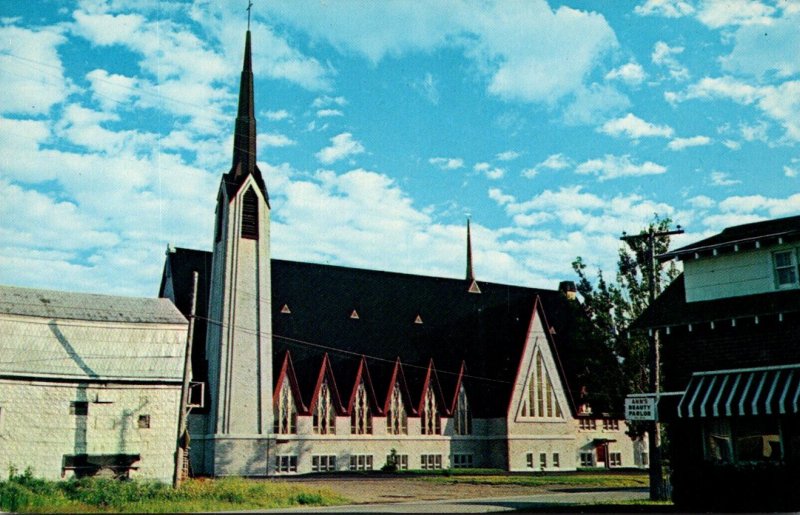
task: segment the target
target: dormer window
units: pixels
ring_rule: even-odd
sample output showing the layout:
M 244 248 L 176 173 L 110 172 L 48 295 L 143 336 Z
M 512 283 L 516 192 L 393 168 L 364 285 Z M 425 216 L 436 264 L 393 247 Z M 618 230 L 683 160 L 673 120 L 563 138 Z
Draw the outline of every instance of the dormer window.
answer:
M 776 282 L 777 288 L 789 288 L 798 286 L 798 275 L 796 253 L 792 250 L 774 252 L 773 258 Z

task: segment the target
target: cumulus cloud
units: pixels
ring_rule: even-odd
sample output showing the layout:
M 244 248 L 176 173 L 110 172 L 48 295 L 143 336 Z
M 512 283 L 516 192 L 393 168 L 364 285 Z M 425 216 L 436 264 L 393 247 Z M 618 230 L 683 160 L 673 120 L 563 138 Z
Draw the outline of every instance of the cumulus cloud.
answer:
M 345 114 L 341 110 L 335 109 L 321 109 L 317 111 L 317 117 L 323 118 L 326 117 L 335 117 L 342 116 Z
M 553 154 L 549 156 L 543 161 L 530 168 L 523 170 L 522 175 L 529 178 L 534 178 L 541 170 L 561 170 L 570 167 L 574 163 L 562 153 L 557 154 Z
M 639 164 L 635 163 L 629 155 L 618 156 L 607 154 L 602 158 L 592 159 L 584 162 L 578 165 L 575 170 L 577 174 L 590 174 L 598 176 L 599 180 L 602 181 L 624 177 L 632 177 L 663 174 L 667 171 L 666 167 L 650 161 Z
M 629 98 L 610 85 L 594 83 L 589 86 L 579 88 L 563 111 L 563 122 L 568 125 L 594 125 L 629 108 L 632 104 Z
M 477 68 L 486 79 L 488 92 L 506 100 L 552 103 L 580 88 L 585 78 L 605 54 L 617 46 L 616 36 L 604 16 L 563 6 L 553 10 L 545 0 L 524 3 L 504 2 L 485 4 L 458 1 L 428 5 L 424 10 L 413 4 L 401 2 L 381 2 L 366 4 L 341 4 L 336 8 L 320 9 L 316 2 L 309 0 L 269 5 L 269 9 L 276 15 L 309 33 L 313 38 L 326 40 L 339 50 L 359 52 L 373 63 L 377 63 L 387 56 L 398 56 L 411 51 L 429 51 L 440 48 L 459 48 L 477 64 Z M 571 59 L 565 61 L 559 57 L 559 50 L 571 48 Z
M 453 158 L 435 157 L 429 159 L 429 163 L 438 167 L 444 170 L 453 170 L 461 168 L 464 166 L 464 161 L 460 158 Z
M 0 114 L 37 115 L 45 114 L 56 104 L 66 99 L 72 87 L 70 81 L 64 76 L 64 69 L 57 48 L 67 40 L 57 29 L 38 31 L 12 26 L 0 26 L 0 68 L 3 72 L 0 76 L 0 89 L 4 92 L 0 96 Z
M 650 16 L 657 15 L 670 18 L 677 18 L 693 14 L 695 10 L 691 4 L 683 0 L 646 0 L 643 4 L 637 5 L 634 9 L 635 13 L 642 16 Z
M 487 178 L 491 180 L 498 180 L 504 177 L 506 173 L 506 169 L 499 167 L 492 166 L 490 163 L 484 162 L 479 162 L 474 165 L 473 168 L 474 171 L 481 173 Z
M 662 125 L 660 126 L 645 121 L 629 112 L 625 117 L 610 120 L 597 130 L 609 135 L 618 137 L 624 135 L 632 139 L 638 139 L 644 137 L 661 137 L 668 138 L 672 136 L 674 131 L 671 127 Z
M 521 154 L 515 151 L 510 150 L 506 151 L 496 154 L 496 159 L 502 161 L 511 161 L 517 159 Z
M 736 25 L 769 24 L 771 20 L 770 16 L 775 12 L 775 8 L 757 0 L 705 0 L 697 13 L 697 19 L 709 27 L 715 29 L 730 25 Z
M 282 147 L 293 146 L 298 143 L 285 135 L 276 133 L 267 133 L 258 136 L 258 145 L 262 147 L 266 146 L 271 147 Z
M 800 158 L 792 158 L 790 165 L 784 165 L 783 170 L 785 176 L 791 178 L 796 178 L 800 173 Z
M 610 71 L 605 75 L 605 79 L 610 80 L 619 80 L 631 85 L 638 85 L 642 83 L 646 77 L 646 75 L 642 66 L 635 62 L 630 62 Z
M 320 162 L 324 164 L 331 164 L 337 161 L 362 153 L 366 150 L 361 143 L 353 138 L 351 133 L 346 132 L 335 136 L 330 139 L 331 145 L 322 149 L 315 155 Z
M 732 179 L 729 173 L 725 172 L 717 171 L 713 171 L 710 175 L 711 184 L 715 186 L 731 186 L 741 184 L 741 180 Z
M 800 33 L 797 29 L 800 24 L 800 10 L 796 13 L 787 13 L 778 18 L 770 18 L 766 27 L 760 24 L 752 24 L 738 27 L 733 34 L 733 49 L 730 54 L 720 59 L 723 70 L 738 74 L 748 74 L 761 79 L 773 75 L 780 79 L 788 78 L 800 72 L 800 63 L 796 57 L 797 51 L 800 46 Z
M 667 68 L 672 78 L 679 81 L 688 80 L 690 76 L 688 69 L 677 60 L 675 56 L 679 55 L 684 52 L 685 47 L 671 47 L 666 43 L 662 41 L 658 41 L 655 45 L 651 55 L 651 59 L 654 64 Z
M 676 151 L 682 150 L 686 148 L 698 146 L 703 146 L 711 144 L 711 139 L 706 136 L 693 136 L 695 137 L 681 138 L 676 138 L 668 143 L 668 149 Z
M 672 103 L 676 103 L 694 99 L 710 100 L 721 99 L 727 99 L 743 105 L 754 105 L 765 115 L 781 124 L 785 130 L 785 137 L 794 141 L 800 141 L 800 81 L 787 81 L 777 85 L 755 86 L 732 77 L 724 76 L 722 77 L 706 77 L 691 85 L 682 92 L 665 92 L 665 98 Z
M 273 121 L 279 121 L 287 119 L 291 116 L 288 111 L 281 109 L 283 110 L 271 111 L 267 111 L 264 115 L 268 120 Z

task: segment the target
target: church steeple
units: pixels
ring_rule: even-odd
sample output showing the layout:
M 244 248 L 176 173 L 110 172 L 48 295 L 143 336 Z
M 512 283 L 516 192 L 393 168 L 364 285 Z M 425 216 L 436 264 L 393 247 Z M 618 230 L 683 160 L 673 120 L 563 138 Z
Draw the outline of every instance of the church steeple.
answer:
M 474 275 L 472 259 L 471 231 L 470 224 L 470 220 L 471 219 L 467 218 L 467 238 L 466 271 L 466 279 L 470 281 L 474 281 Z
M 246 36 L 243 64 L 241 75 L 237 117 L 235 123 L 232 168 L 230 174 L 233 184 L 237 187 L 248 175 L 252 175 L 265 197 L 268 198 L 266 187 L 256 163 L 257 157 L 257 147 L 256 140 L 257 134 L 254 101 L 254 81 L 252 67 L 251 33 L 248 29 Z
M 475 278 L 473 267 L 470 220 L 468 217 L 467 222 L 467 249 L 466 280 L 469 282 L 468 293 L 482 293 Z

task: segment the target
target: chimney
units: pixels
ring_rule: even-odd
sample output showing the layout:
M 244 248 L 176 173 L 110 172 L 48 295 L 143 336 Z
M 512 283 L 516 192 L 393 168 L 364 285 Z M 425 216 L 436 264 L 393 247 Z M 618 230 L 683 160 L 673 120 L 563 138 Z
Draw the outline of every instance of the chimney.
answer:
M 575 300 L 577 296 L 577 289 L 574 281 L 561 281 L 558 288 L 559 292 L 563 294 L 568 300 Z

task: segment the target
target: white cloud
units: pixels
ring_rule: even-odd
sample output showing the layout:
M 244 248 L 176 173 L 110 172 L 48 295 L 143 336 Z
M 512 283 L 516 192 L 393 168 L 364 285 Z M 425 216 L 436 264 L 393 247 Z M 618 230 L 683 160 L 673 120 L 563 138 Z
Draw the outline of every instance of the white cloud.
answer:
M 639 5 L 634 8 L 635 13 L 642 16 L 647 16 L 658 15 L 670 18 L 677 18 L 693 14 L 695 10 L 691 4 L 683 0 L 646 0 L 643 4 Z
M 661 126 L 650 123 L 643 120 L 630 113 L 624 117 L 610 120 L 597 130 L 612 136 L 619 136 L 624 135 L 632 139 L 636 139 L 644 137 L 663 137 L 668 138 L 672 136 L 674 131 L 670 126 Z
M 687 203 L 691 206 L 695 208 L 704 209 L 708 209 L 714 207 L 716 203 L 713 199 L 707 196 L 703 195 L 699 195 L 694 197 L 687 200 Z
M 276 133 L 266 133 L 258 136 L 257 140 L 258 146 L 263 147 L 267 146 L 272 147 L 280 147 L 293 146 L 298 143 L 285 135 Z
M 760 195 L 736 196 L 727 198 L 720 202 L 720 209 L 724 212 L 729 212 L 741 214 L 750 214 L 763 213 L 770 217 L 774 218 L 788 216 L 800 213 L 800 194 L 794 194 L 784 198 L 771 198 Z
M 345 132 L 331 138 L 331 146 L 323 148 L 315 155 L 320 162 L 324 164 L 329 164 L 364 152 L 366 150 L 359 141 L 353 139 L 351 133 Z
M 690 76 L 687 68 L 678 62 L 678 60 L 674 57 L 684 52 L 685 47 L 671 47 L 666 43 L 662 41 L 658 41 L 655 45 L 651 55 L 651 59 L 654 64 L 667 68 L 672 78 L 679 81 L 688 80 Z
M 642 83 L 646 77 L 643 67 L 637 63 L 632 61 L 610 71 L 605 75 L 605 79 L 610 80 L 620 80 L 631 85 L 638 85 Z
M 264 115 L 268 120 L 273 121 L 279 121 L 284 120 L 289 118 L 290 116 L 289 112 L 285 110 L 278 110 L 276 111 L 267 111 Z
M 453 158 L 435 157 L 429 159 L 429 163 L 438 167 L 444 170 L 453 170 L 461 168 L 464 166 L 464 161 L 460 158 Z
M 561 7 L 554 10 L 543 0 L 534 0 L 525 3 L 501 2 L 488 4 L 456 1 L 430 4 L 421 10 L 416 4 L 403 2 L 345 3 L 332 8 L 320 8 L 315 0 L 270 4 L 269 9 L 276 15 L 307 32 L 315 39 L 324 39 L 340 50 L 357 51 L 375 64 L 387 56 L 399 56 L 411 51 L 427 51 L 447 47 L 461 48 L 487 79 L 488 92 L 506 100 L 552 103 L 578 89 L 603 55 L 618 45 L 615 34 L 603 16 L 596 13 Z M 566 60 L 559 58 L 562 48 L 570 48 L 571 59 Z
M 0 76 L 0 114 L 9 114 L 38 115 L 48 113 L 52 106 L 65 100 L 72 89 L 71 84 L 64 75 L 64 70 L 57 48 L 66 41 L 58 29 L 35 31 L 14 26 L 0 26 L 0 69 L 4 71 Z
M 535 165 L 534 167 L 523 170 L 522 175 L 529 178 L 533 178 L 541 171 L 545 169 L 550 170 L 561 170 L 572 166 L 572 161 L 561 153 L 553 154 L 549 156 L 543 161 Z
M 343 107 L 348 103 L 345 97 L 341 96 L 333 97 L 327 95 L 323 95 L 314 99 L 312 103 L 312 107 L 317 108 L 321 108 L 329 106 L 336 106 Z
M 506 151 L 496 154 L 496 159 L 502 161 L 511 161 L 517 159 L 521 154 L 515 151 L 510 150 Z
M 786 177 L 793 178 L 800 176 L 800 158 L 792 158 L 790 165 L 785 165 L 783 168 L 784 174 Z
M 668 147 L 670 150 L 677 151 L 690 147 L 710 145 L 711 139 L 706 136 L 693 136 L 695 137 L 681 138 L 676 138 L 668 143 Z
M 741 147 L 741 143 L 737 142 L 737 141 L 729 139 L 723 141 L 723 145 L 730 149 L 731 150 L 739 150 Z
M 761 78 L 773 74 L 779 78 L 788 78 L 800 72 L 800 63 L 797 58 L 797 50 L 800 46 L 800 33 L 797 29 L 800 24 L 800 10 L 796 14 L 786 14 L 780 18 L 770 18 L 768 27 L 761 25 L 748 25 L 737 28 L 733 35 L 733 49 L 729 55 L 721 58 L 721 63 L 724 70 L 738 74 L 747 74 Z
M 474 171 L 479 172 L 485 175 L 488 179 L 492 180 L 496 180 L 500 179 L 505 176 L 506 171 L 504 168 L 492 166 L 490 163 L 484 162 L 479 162 L 474 165 L 473 168 Z
M 440 94 L 437 81 L 430 72 L 425 74 L 424 78 L 420 80 L 416 80 L 411 83 L 412 88 L 417 91 L 420 95 L 434 105 L 438 105 L 440 100 Z
M 741 180 L 732 179 L 729 173 L 718 171 L 713 171 L 710 176 L 711 181 L 712 185 L 717 186 L 731 186 L 736 185 L 741 183 Z
M 730 25 L 736 25 L 769 24 L 771 20 L 770 16 L 775 12 L 775 8 L 757 0 L 703 0 L 697 14 L 697 19 L 709 27 L 715 29 Z
M 754 105 L 766 115 L 781 124 L 785 130 L 785 138 L 795 141 L 800 141 L 800 81 L 788 81 L 775 86 L 754 86 L 731 77 L 726 76 L 717 78 L 706 77 L 688 87 L 685 91 L 680 93 L 670 92 L 665 93 L 666 98 L 675 103 L 693 99 L 713 100 L 718 99 L 728 99 L 743 105 Z
M 515 202 L 515 197 L 511 195 L 505 194 L 498 188 L 490 188 L 488 191 L 488 195 L 490 199 L 494 200 L 499 205 L 504 205 Z
M 598 176 L 599 180 L 602 181 L 624 177 L 654 175 L 666 173 L 667 168 L 661 165 L 648 161 L 641 164 L 637 164 L 632 161 L 629 155 L 618 156 L 606 154 L 603 158 L 594 159 L 583 162 L 576 167 L 576 173 L 581 174 L 592 174 Z
M 323 118 L 324 117 L 335 117 L 342 116 L 345 114 L 341 111 L 336 109 L 321 109 L 317 111 L 317 117 Z
M 582 87 L 577 90 L 571 101 L 564 110 L 563 117 L 563 122 L 568 125 L 594 125 L 630 107 L 631 103 L 630 99 L 612 86 L 594 83 L 587 87 Z

